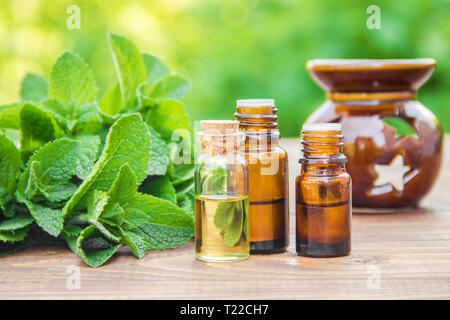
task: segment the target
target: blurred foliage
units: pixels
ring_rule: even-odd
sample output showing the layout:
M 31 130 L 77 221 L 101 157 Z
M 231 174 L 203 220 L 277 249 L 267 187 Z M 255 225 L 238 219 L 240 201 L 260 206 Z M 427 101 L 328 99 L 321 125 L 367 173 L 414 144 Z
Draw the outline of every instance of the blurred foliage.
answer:
M 305 69 L 306 60 L 316 58 L 403 58 L 434 57 L 438 63 L 435 73 L 419 93 L 420 101 L 437 114 L 446 129 L 450 131 L 450 58 L 450 4 L 449 0 L 363 1 L 312 0 L 306 1 L 284 0 L 116 0 L 0 0 L 0 105 L 18 101 L 20 83 L 27 72 L 37 72 L 47 78 L 52 62 L 64 49 L 73 50 L 85 58 L 94 70 L 100 87 L 99 95 L 103 95 L 113 84 L 115 76 L 105 36 L 107 30 L 120 32 L 132 38 L 141 50 L 150 52 L 169 62 L 171 69 L 191 79 L 193 88 L 186 101 L 191 119 L 231 119 L 235 110 L 235 100 L 241 98 L 275 98 L 279 111 L 280 129 L 285 136 L 297 136 L 301 125 L 310 112 L 323 102 L 324 94 L 312 81 Z M 371 3 L 381 7 L 381 30 L 371 30 L 366 27 L 367 8 Z M 78 5 L 81 10 L 81 29 L 69 30 L 66 25 L 68 5 Z

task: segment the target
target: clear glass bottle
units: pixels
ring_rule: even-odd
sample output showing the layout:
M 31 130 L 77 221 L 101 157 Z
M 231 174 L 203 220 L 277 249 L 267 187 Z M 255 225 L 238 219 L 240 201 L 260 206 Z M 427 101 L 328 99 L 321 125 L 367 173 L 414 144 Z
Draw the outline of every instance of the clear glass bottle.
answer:
M 238 261 L 248 258 L 250 251 L 248 232 L 249 219 L 248 196 L 248 168 L 246 160 L 240 154 L 243 143 L 243 133 L 239 132 L 238 121 L 211 121 L 201 121 L 202 131 L 198 135 L 201 145 L 201 155 L 196 164 L 195 177 L 195 250 L 197 259 L 211 262 Z
M 332 123 L 321 123 L 303 125 L 303 157 L 299 159 L 302 166 L 301 173 L 296 180 L 296 248 L 298 255 L 313 257 L 332 257 L 349 255 L 351 248 L 351 179 L 345 168 L 346 158 L 343 152 L 343 138 L 340 124 Z
M 285 252 L 289 244 L 289 204 L 288 157 L 286 151 L 279 146 L 280 135 L 277 122 L 277 110 L 272 99 L 248 99 L 237 101 L 237 110 L 235 116 L 239 122 L 240 130 L 245 133 L 245 146 L 243 153 L 249 164 L 249 188 L 250 210 L 250 239 L 251 253 L 260 254 Z

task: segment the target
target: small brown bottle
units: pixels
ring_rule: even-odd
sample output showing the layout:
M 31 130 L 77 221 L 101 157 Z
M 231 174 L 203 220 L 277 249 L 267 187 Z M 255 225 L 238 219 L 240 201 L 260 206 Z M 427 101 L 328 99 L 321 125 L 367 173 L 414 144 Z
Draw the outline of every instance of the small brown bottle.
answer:
M 334 123 L 320 123 L 316 124 L 307 124 L 303 126 L 303 156 L 299 161 L 302 166 L 301 173 L 296 180 L 296 250 L 298 255 L 312 257 L 333 257 L 349 255 L 351 248 L 351 178 L 347 173 L 345 167 L 347 160 L 343 152 L 343 138 L 340 124 Z
M 239 123 L 239 129 L 245 133 L 245 146 L 243 154 L 248 162 L 249 168 L 250 234 L 250 249 L 252 254 L 259 254 L 280 253 L 285 251 L 289 243 L 288 159 L 287 154 L 279 145 L 279 134 L 276 114 L 277 110 L 272 99 L 250 99 L 237 101 L 237 111 L 235 115 Z

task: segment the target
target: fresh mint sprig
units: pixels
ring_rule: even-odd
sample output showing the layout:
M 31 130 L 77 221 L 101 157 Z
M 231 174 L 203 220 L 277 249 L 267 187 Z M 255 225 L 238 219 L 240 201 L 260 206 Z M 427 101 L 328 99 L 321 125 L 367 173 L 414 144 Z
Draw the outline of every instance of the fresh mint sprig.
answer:
M 34 239 L 29 228 L 38 228 L 55 238 L 65 239 L 70 248 L 92 267 L 102 266 L 122 245 L 128 246 L 139 259 L 149 250 L 176 248 L 192 238 L 194 225 L 193 198 L 194 180 L 192 164 L 176 164 L 176 142 L 170 140 L 177 129 L 191 130 L 190 123 L 180 99 L 190 90 L 190 83 L 180 76 L 172 74 L 166 64 L 154 56 L 140 52 L 130 39 L 115 33 L 108 33 L 108 39 L 118 80 L 111 89 L 98 101 L 96 80 L 92 70 L 82 57 L 70 52 L 64 52 L 56 61 L 50 73 L 49 81 L 40 75 L 28 74 L 23 80 L 20 92 L 22 102 L 0 107 L 0 256 L 12 253 L 24 247 L 39 244 L 39 239 Z

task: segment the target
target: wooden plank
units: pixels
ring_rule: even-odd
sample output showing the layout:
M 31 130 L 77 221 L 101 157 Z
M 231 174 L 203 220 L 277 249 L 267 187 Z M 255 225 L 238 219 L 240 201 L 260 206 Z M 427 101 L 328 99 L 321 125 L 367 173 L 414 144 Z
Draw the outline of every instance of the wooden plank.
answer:
M 376 215 L 353 215 L 353 253 L 348 257 L 328 259 L 318 259 L 299 257 L 295 254 L 293 182 L 298 172 L 299 141 L 290 139 L 282 141 L 290 156 L 291 192 L 291 243 L 288 253 L 253 257 L 243 262 L 218 264 L 195 261 L 192 241 L 181 248 L 148 253 L 143 260 L 138 260 L 126 249 L 120 251 L 118 255 L 103 267 L 95 269 L 88 267 L 68 249 L 55 247 L 28 250 L 0 259 L 0 299 L 21 299 L 25 298 L 44 299 L 208 299 L 365 299 L 414 299 L 425 298 L 450 299 L 450 196 L 450 150 L 448 141 L 446 145 L 446 155 L 441 174 L 437 184 L 420 209 L 405 213 Z M 73 267 L 80 267 L 81 289 L 71 289 L 67 286 Z M 371 279 L 378 271 L 380 278 L 379 288 Z

